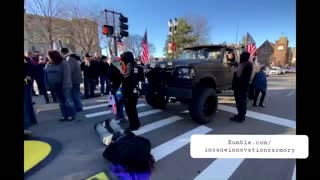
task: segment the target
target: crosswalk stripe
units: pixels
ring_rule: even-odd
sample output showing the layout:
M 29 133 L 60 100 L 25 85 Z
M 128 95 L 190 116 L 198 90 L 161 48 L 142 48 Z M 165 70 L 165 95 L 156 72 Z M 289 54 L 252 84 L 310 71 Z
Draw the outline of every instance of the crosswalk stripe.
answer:
M 111 114 L 113 112 L 110 110 L 106 110 L 108 111 L 103 111 L 94 113 L 86 114 L 85 117 L 87 118 L 91 118 L 103 115 Z M 148 105 L 141 103 L 143 104 L 139 104 L 138 103 L 137 108 L 143 107 Z
M 90 106 L 83 107 L 83 110 L 87 110 L 97 108 L 104 107 L 108 106 L 108 103 L 105 103 L 101 104 Z
M 294 169 L 291 180 L 296 180 L 296 164 L 294 168 Z
M 275 124 L 281 125 L 287 127 L 296 129 L 296 122 L 292 120 L 281 118 L 265 114 L 255 112 L 251 111 L 247 111 L 246 116 L 249 117 L 260 120 L 268 122 Z M 237 113 L 237 109 L 233 107 L 219 104 L 218 109 L 224 111 L 230 112 L 233 113 Z
M 179 120 L 184 119 L 181 117 L 177 116 L 174 116 L 164 119 L 158 121 L 144 126 L 139 129 L 140 130 L 134 131 L 133 131 L 136 135 L 140 135 L 148 132 L 162 127 L 166 125 L 171 124 Z
M 245 159 L 217 159 L 213 162 L 197 176 L 194 180 L 228 180 L 231 176 L 244 160 Z
M 157 113 L 162 112 L 162 110 L 158 109 L 154 109 L 152 110 L 146 111 L 139 113 L 138 112 L 138 117 L 142 117 Z M 126 118 L 127 119 L 128 119 L 127 115 Z
M 190 143 L 190 139 L 193 134 L 205 134 L 211 131 L 212 129 L 202 125 L 203 126 L 198 126 L 198 127 L 191 130 L 181 135 L 162 144 L 154 148 L 153 148 L 151 152 L 155 159 L 155 161 L 158 161 L 170 154 L 174 152 L 182 147 L 187 144 Z

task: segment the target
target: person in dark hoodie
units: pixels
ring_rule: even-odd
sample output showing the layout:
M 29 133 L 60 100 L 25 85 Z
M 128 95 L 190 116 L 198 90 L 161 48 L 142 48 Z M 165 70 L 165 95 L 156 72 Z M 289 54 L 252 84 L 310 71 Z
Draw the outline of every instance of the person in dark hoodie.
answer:
M 84 61 L 82 62 L 80 67 L 83 72 L 84 78 L 84 84 L 85 98 L 94 97 L 94 92 L 96 84 L 96 74 L 97 74 L 96 70 L 96 66 L 97 66 L 96 62 L 91 60 L 91 57 L 88 53 L 87 55 L 86 53 Z
M 31 59 L 25 56 L 24 59 L 24 134 L 26 135 L 30 135 L 31 133 L 31 131 L 29 131 L 29 127 L 34 124 L 37 124 L 37 121 L 35 113 L 33 106 L 32 99 L 32 88 L 33 84 L 32 83 L 32 79 L 34 76 L 35 68 L 36 68 L 34 64 L 31 63 Z
M 125 121 L 125 119 L 123 109 L 123 101 L 119 99 L 117 95 L 116 95 L 118 90 L 119 90 L 121 83 L 123 79 L 123 75 L 121 73 L 120 69 L 117 68 L 115 64 L 121 62 L 116 62 L 119 60 L 117 60 L 118 58 L 114 56 L 109 58 L 108 61 L 109 66 L 107 75 L 110 83 L 110 91 L 111 93 L 115 98 L 117 109 L 116 120 L 121 121 Z
M 101 96 L 104 95 L 110 94 L 109 93 L 110 89 L 109 85 L 110 86 L 108 82 L 109 81 L 108 78 L 107 74 L 108 72 L 109 65 L 107 61 L 109 59 L 105 56 L 101 56 L 101 60 L 99 61 L 100 77 L 101 92 Z
M 249 62 L 250 54 L 249 52 L 242 52 L 240 56 L 240 62 L 235 71 L 232 84 L 232 88 L 234 91 L 234 95 L 238 112 L 238 114 L 230 118 L 230 120 L 238 122 L 242 122 L 245 120 L 247 101 L 250 80 L 253 69 L 251 62 Z
M 126 114 L 127 114 L 130 125 L 129 126 L 129 130 L 134 131 L 134 130 L 138 130 L 140 126 L 140 121 L 138 117 L 137 108 L 136 108 L 138 100 L 138 93 L 137 84 L 134 71 L 135 63 L 133 53 L 128 51 L 123 53 L 122 53 L 120 57 L 120 60 L 122 64 L 122 72 L 124 76 L 124 78 L 122 81 L 122 89 L 123 101 L 125 106 Z
M 76 112 L 80 112 L 83 110 L 83 106 L 80 97 L 80 85 L 83 81 L 80 65 L 80 64 L 76 59 L 75 55 L 73 53 L 69 52 L 69 49 L 67 48 L 62 48 L 61 51 L 61 53 L 64 58 L 69 64 L 71 72 L 72 88 L 71 96 L 76 110 Z
M 48 52 L 49 58 L 49 63 L 47 63 L 45 70 L 45 81 L 48 88 L 48 89 L 53 90 L 53 92 L 57 95 L 59 102 L 60 108 L 62 115 L 61 121 L 71 121 L 75 119 L 76 114 L 73 102 L 71 95 L 72 89 L 72 76 L 70 67 L 67 61 L 63 59 L 63 58 L 58 51 L 50 51 Z
M 263 103 L 266 95 L 267 85 L 267 76 L 265 72 L 266 66 L 262 66 L 264 67 L 261 67 L 259 72 L 257 73 L 256 73 L 254 82 L 253 82 L 255 93 L 253 106 L 257 106 L 257 103 L 258 97 L 260 93 L 260 91 L 262 95 L 260 99 L 259 106 L 261 107 L 265 107 Z

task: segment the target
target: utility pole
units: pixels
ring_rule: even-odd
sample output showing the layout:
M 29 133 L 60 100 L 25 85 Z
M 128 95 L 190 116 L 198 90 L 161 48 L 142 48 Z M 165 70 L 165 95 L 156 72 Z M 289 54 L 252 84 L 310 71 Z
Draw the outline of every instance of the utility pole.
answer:
M 119 56 L 117 55 L 118 53 L 117 49 L 116 36 L 116 32 L 114 28 L 114 36 L 113 34 L 114 40 L 114 46 L 115 56 Z M 114 14 L 116 13 L 112 12 L 113 14 L 113 26 L 115 29 L 115 19 Z

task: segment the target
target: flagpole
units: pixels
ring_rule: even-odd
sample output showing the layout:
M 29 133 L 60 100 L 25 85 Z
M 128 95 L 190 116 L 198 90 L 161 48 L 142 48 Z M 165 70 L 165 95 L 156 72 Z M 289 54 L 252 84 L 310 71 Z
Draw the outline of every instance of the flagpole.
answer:
M 236 32 L 236 44 L 238 44 L 237 40 L 238 36 L 238 25 L 237 23 Z

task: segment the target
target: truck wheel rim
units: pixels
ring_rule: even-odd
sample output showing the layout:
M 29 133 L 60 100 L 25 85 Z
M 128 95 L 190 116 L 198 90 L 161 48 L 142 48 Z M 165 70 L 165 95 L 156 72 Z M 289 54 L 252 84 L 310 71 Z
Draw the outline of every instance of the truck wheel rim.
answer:
M 203 106 L 203 111 L 205 116 L 209 116 L 213 114 L 211 113 L 214 113 L 214 105 L 215 101 L 214 96 L 209 96 L 205 101 L 204 105 Z

